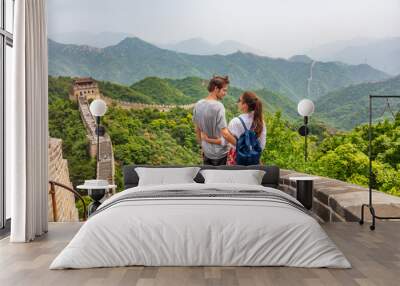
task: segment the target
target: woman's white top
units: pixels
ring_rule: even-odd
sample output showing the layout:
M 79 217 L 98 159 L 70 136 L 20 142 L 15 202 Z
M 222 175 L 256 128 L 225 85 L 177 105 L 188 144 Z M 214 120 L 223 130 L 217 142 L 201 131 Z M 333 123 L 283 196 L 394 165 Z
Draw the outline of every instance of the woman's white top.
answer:
M 239 118 L 235 117 L 229 122 L 228 127 L 228 128 L 232 135 L 233 135 L 237 138 L 239 138 L 245 131 L 245 130 Z M 244 122 L 247 128 L 250 129 L 253 122 L 254 111 L 249 113 L 246 113 L 239 115 Z M 260 143 L 261 148 L 264 149 L 266 144 L 266 126 L 264 121 L 263 124 L 263 129 L 258 139 Z M 222 136 L 222 144 L 227 144 L 227 143 Z

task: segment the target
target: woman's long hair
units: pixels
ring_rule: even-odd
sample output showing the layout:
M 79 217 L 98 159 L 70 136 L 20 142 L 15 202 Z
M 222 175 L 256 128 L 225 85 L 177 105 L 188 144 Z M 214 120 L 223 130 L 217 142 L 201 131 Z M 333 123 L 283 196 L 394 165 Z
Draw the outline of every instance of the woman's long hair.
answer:
M 262 103 L 261 101 L 254 92 L 246 91 L 241 96 L 242 100 L 242 104 L 243 103 L 247 104 L 249 111 L 254 111 L 254 115 L 252 127 L 258 138 L 261 134 L 263 129 L 263 120 Z

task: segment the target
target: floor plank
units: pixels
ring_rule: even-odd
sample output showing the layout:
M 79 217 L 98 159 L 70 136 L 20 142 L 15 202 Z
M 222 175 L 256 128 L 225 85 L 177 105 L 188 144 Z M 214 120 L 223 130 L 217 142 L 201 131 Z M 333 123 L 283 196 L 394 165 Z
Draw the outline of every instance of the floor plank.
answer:
M 148 286 L 179 286 L 183 285 L 206 286 L 226 285 L 231 286 L 302 285 L 306 286 L 323 285 L 360 285 L 364 286 L 399 285 L 397 279 L 400 272 L 400 222 L 379 222 L 376 231 L 371 232 L 367 225 L 361 226 L 356 223 L 331 223 L 322 225 L 329 236 L 343 252 L 352 264 L 353 269 L 316 269 L 281 267 L 124 267 L 76 270 L 65 270 L 49 271 L 48 267 L 57 254 L 62 250 L 80 228 L 81 223 L 50 223 L 49 233 L 31 243 L 25 244 L 10 244 L 7 238 L 0 241 L 0 286 L 29 285 L 86 285 L 125 285 Z

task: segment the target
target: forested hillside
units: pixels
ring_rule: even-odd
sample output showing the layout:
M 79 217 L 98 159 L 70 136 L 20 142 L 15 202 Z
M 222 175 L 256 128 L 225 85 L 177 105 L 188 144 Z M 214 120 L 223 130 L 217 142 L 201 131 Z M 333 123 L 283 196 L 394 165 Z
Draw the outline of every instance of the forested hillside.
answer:
M 321 117 L 331 125 L 339 128 L 348 130 L 368 121 L 369 119 L 369 94 L 380 95 L 400 95 L 400 76 L 398 76 L 387 80 L 373 83 L 365 83 L 351 86 L 334 91 L 319 99 L 315 102 Z M 384 115 L 389 115 L 390 111 L 388 107 L 384 110 L 388 102 L 384 99 L 375 99 L 373 103 L 373 119 L 380 119 Z M 398 99 L 389 99 L 389 103 L 392 108 L 393 113 L 400 110 L 400 98 Z M 386 114 L 382 113 L 386 110 Z

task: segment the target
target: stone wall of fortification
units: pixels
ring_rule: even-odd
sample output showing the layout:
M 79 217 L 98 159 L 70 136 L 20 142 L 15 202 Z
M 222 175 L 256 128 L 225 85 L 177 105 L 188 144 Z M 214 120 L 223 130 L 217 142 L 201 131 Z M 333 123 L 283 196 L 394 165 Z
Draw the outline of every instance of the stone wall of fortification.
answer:
M 312 212 L 318 216 L 322 221 L 329 222 L 359 222 L 361 215 L 361 205 L 368 203 L 369 197 L 368 188 L 344 182 L 339 180 L 317 176 L 312 176 L 317 178 L 314 180 L 313 197 L 313 201 Z M 373 200 L 375 209 L 380 216 L 398 216 L 400 212 L 400 198 L 382 192 L 374 191 L 373 194 L 374 200 Z M 309 174 L 300 173 L 292 170 L 280 169 L 280 189 L 285 192 L 295 197 L 297 196 L 296 183 L 291 177 L 299 177 L 310 176 Z M 364 213 L 365 215 L 364 221 L 371 221 L 371 216 L 367 208 Z
M 62 147 L 62 140 L 54 138 L 49 138 L 48 154 L 49 166 L 49 179 L 63 184 L 72 188 L 72 184 L 70 180 L 67 160 L 63 158 Z M 75 199 L 74 194 L 60 187 L 56 187 L 55 192 L 56 203 L 57 211 L 57 222 L 63 222 L 78 221 L 79 219 L 78 211 L 75 205 Z M 49 221 L 54 221 L 53 214 L 52 199 L 50 193 L 48 196 L 48 217 Z M 50 184 L 49 189 L 50 191 Z

